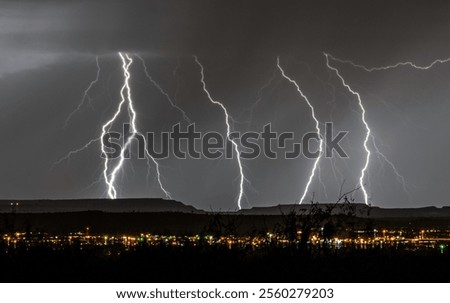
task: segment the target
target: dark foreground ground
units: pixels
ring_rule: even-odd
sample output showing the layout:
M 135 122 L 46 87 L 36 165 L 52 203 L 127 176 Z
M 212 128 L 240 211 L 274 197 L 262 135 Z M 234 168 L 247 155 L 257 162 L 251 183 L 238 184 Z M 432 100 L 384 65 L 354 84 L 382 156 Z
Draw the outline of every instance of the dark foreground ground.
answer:
M 437 248 L 399 247 L 395 245 L 363 249 L 355 246 L 338 249 L 311 246 L 300 248 L 292 246 L 284 247 L 267 245 L 259 248 L 250 247 L 229 249 L 223 245 L 172 246 L 140 244 L 127 248 L 123 245 L 86 245 L 45 244 L 49 236 L 66 236 L 71 233 L 89 231 L 94 235 L 109 235 L 138 234 L 143 231 L 158 235 L 218 235 L 229 234 L 249 236 L 264 235 L 269 231 L 288 236 L 309 226 L 318 233 L 328 224 L 333 226 L 334 234 L 349 238 L 348 230 L 363 231 L 371 238 L 375 230 L 380 234 L 385 228 L 412 237 L 427 237 L 436 228 L 444 233 L 435 237 L 449 237 L 450 217 L 419 218 L 411 217 L 361 218 L 354 215 L 334 216 L 321 212 L 311 212 L 306 215 L 232 215 L 192 213 L 107 213 L 99 211 L 70 213 L 0 213 L 0 233 L 4 239 L 0 243 L 0 282 L 446 282 L 450 282 L 450 256 L 448 245 L 441 251 Z M 44 240 L 30 246 L 18 243 L 15 249 L 6 246 L 5 235 L 14 237 L 15 232 L 42 236 Z
M 7 282 L 450 282 L 450 255 L 429 251 L 414 252 L 397 250 L 389 248 L 360 250 L 356 249 L 335 251 L 325 250 L 318 252 L 301 252 L 294 250 L 277 248 L 257 250 L 230 250 L 219 247 L 190 248 L 140 247 L 132 251 L 123 251 L 120 255 L 106 256 L 103 248 L 92 248 L 86 251 L 70 248 L 57 252 L 45 246 L 33 248 L 31 251 L 19 250 L 6 255 L 0 255 L 0 282 Z

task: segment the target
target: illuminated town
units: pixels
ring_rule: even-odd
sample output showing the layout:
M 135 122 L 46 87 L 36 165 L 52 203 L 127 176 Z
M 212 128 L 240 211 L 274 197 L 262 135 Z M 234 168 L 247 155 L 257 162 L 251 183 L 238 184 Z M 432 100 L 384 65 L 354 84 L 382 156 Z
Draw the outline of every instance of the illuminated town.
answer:
M 302 231 L 297 231 L 297 239 L 291 241 L 283 234 L 270 232 L 263 236 L 232 236 L 194 235 L 190 236 L 158 235 L 149 233 L 113 235 L 91 235 L 88 226 L 85 231 L 60 236 L 37 232 L 19 232 L 2 235 L 0 246 L 5 254 L 19 248 L 28 248 L 45 245 L 55 250 L 71 247 L 75 247 L 81 250 L 91 247 L 104 247 L 107 255 L 124 250 L 132 250 L 137 247 L 143 246 L 164 247 L 193 247 L 203 245 L 225 247 L 229 249 L 258 249 L 271 246 L 280 248 L 298 246 L 300 242 Z M 393 230 L 380 230 L 374 229 L 370 234 L 366 231 L 360 230 L 354 231 L 352 237 L 337 237 L 330 239 L 325 239 L 321 234 L 320 229 L 311 235 L 307 245 L 312 248 L 319 248 L 323 247 L 332 248 L 337 250 L 346 248 L 367 249 L 390 247 L 409 250 L 418 250 L 422 249 L 437 250 L 442 253 L 447 252 L 450 241 L 450 230 L 438 230 L 434 229 L 413 231 Z

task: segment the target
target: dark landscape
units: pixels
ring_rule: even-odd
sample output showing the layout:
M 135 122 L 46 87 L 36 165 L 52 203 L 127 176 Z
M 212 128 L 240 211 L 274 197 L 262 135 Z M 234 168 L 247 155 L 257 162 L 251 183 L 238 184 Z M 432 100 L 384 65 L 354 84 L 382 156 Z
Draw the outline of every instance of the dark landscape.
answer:
M 450 241 L 450 207 L 430 207 L 410 209 L 387 209 L 346 202 L 338 204 L 321 204 L 285 205 L 274 207 L 246 209 L 236 212 L 207 212 L 173 201 L 158 199 L 121 199 L 117 200 L 0 201 L 0 253 L 1 281 L 8 282 L 259 282 L 447 282 L 450 278 L 450 256 L 448 248 Z

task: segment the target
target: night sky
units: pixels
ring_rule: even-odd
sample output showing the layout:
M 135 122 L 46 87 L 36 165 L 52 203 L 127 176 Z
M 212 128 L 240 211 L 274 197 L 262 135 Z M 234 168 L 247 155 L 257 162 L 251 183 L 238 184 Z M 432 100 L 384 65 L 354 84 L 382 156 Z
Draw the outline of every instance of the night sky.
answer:
M 337 130 L 350 131 L 343 145 L 350 158 L 321 159 L 320 174 L 324 186 L 314 177 L 308 196 L 320 202 L 334 202 L 345 179 L 344 190 L 356 188 L 365 156 L 362 146 L 365 132 L 356 98 L 344 88 L 334 72 L 327 68 L 323 52 L 370 67 L 410 61 L 423 65 L 450 57 L 450 3 L 446 1 L 196 1 L 127 1 L 0 1 L 0 138 L 2 143 L 0 162 L 0 199 L 66 199 L 106 197 L 99 143 L 55 167 L 51 164 L 100 135 L 102 125 L 114 112 L 120 99 L 119 90 L 124 80 L 118 51 L 141 55 L 145 59 L 150 74 L 187 114 L 201 132 L 214 131 L 225 133 L 224 115 L 220 108 L 209 101 L 202 89 L 199 68 L 191 56 L 196 54 L 205 67 L 205 80 L 214 99 L 221 101 L 237 121 L 249 120 L 249 109 L 260 98 L 250 123 L 235 123 L 236 131 L 261 131 L 264 124 L 271 123 L 274 130 L 295 132 L 297 138 L 315 129 L 309 109 L 292 85 L 275 69 L 278 55 L 287 74 L 296 80 L 313 105 L 321 122 L 334 122 Z M 395 166 L 406 181 L 406 192 L 388 163 L 373 152 L 366 184 L 372 205 L 387 207 L 450 206 L 450 161 L 448 154 L 450 143 L 450 63 L 437 65 L 426 71 L 406 67 L 369 73 L 346 64 L 334 63 L 349 85 L 362 96 L 367 117 L 379 148 Z M 160 162 L 164 185 L 176 200 L 203 209 L 236 210 L 239 177 L 236 160 L 179 160 L 171 157 Z M 246 179 L 244 207 L 296 203 L 304 189 L 313 161 L 303 158 L 270 160 L 262 156 L 254 160 L 244 160 Z M 146 78 L 139 61 L 135 60 L 131 68 L 131 84 L 140 131 L 168 132 L 175 123 L 186 125 L 181 116 Z M 153 167 L 148 183 L 146 160 L 132 159 L 126 163 L 117 181 L 118 197 L 164 197 L 156 181 Z M 81 101 L 84 91 L 96 75 L 96 55 L 101 68 L 99 81 L 89 93 L 92 100 L 73 116 L 65 128 L 65 120 Z M 355 202 L 363 202 L 361 192 L 355 192 Z

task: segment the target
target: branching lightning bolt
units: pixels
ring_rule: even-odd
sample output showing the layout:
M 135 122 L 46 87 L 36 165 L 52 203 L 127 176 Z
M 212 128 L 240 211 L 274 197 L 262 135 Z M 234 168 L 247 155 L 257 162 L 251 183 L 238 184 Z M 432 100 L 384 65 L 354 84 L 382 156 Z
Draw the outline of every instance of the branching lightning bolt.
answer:
M 147 146 L 145 137 L 137 130 L 136 121 L 136 112 L 134 108 L 129 81 L 131 77 L 129 70 L 129 68 L 133 62 L 132 58 L 127 55 L 129 54 L 123 54 L 119 52 L 119 55 L 122 60 L 122 65 L 124 76 L 124 83 L 120 91 L 121 99 L 117 110 L 113 117 L 102 126 L 102 133 L 101 138 L 103 138 L 110 129 L 113 123 L 120 114 L 123 104 L 127 102 L 130 120 L 131 130 L 131 134 L 125 143 L 121 150 L 118 162 L 108 175 L 108 158 L 105 156 L 103 175 L 108 188 L 108 197 L 115 200 L 117 196 L 117 191 L 114 185 L 115 184 L 115 180 L 119 171 L 122 167 L 125 159 L 125 152 L 128 148 L 136 135 L 140 135 L 144 138 L 145 146 Z M 158 181 L 161 189 L 168 199 L 172 198 L 170 194 L 164 187 L 161 181 L 161 177 L 158 162 L 146 151 L 146 156 L 155 164 L 157 173 Z M 102 141 L 101 151 L 104 155 L 108 154 Z
M 230 138 L 231 129 L 230 124 L 230 120 L 232 120 L 226 108 L 222 103 L 218 101 L 213 99 L 207 89 L 206 84 L 204 78 L 204 68 L 196 56 L 193 57 L 198 66 L 200 67 L 202 87 L 209 100 L 214 104 L 219 105 L 222 109 L 225 115 L 225 120 L 227 131 L 226 130 L 227 136 L 227 140 L 233 144 L 236 155 L 240 173 L 239 192 L 238 198 L 237 202 L 239 210 L 242 209 L 241 202 L 244 192 L 244 181 L 246 180 L 243 171 L 243 167 L 241 162 L 240 153 L 238 146 L 236 142 Z
M 326 64 L 329 69 L 333 70 L 341 81 L 344 87 L 346 87 L 348 91 L 356 97 L 358 101 L 359 106 L 361 110 L 361 118 L 366 130 L 366 134 L 364 139 L 363 146 L 366 152 L 366 159 L 360 175 L 359 184 L 364 196 L 364 202 L 369 206 L 369 200 L 367 191 L 364 183 L 365 175 L 369 165 L 371 152 L 368 146 L 368 142 L 371 135 L 371 130 L 366 120 L 366 111 L 361 98 L 360 94 L 352 89 L 346 82 L 340 73 L 338 69 L 330 65 L 329 58 L 331 57 L 328 53 L 324 53 L 326 60 Z
M 371 139 L 372 137 L 372 143 L 374 147 L 377 154 L 389 165 L 396 176 L 397 181 L 402 185 L 404 191 L 408 196 L 411 202 L 412 195 L 411 197 L 411 195 L 407 188 L 405 179 L 398 171 L 396 167 L 379 149 L 375 141 L 375 138 L 372 134 Z
M 340 59 L 328 54 L 331 59 L 337 62 L 344 64 L 348 64 L 355 68 L 358 68 L 370 73 L 376 71 L 384 71 L 401 67 L 408 67 L 420 70 L 427 70 L 432 68 L 438 64 L 444 64 L 450 62 L 450 58 L 444 59 L 437 59 L 433 61 L 427 65 L 418 65 L 410 61 L 400 62 L 390 65 L 375 67 L 367 67 L 363 65 L 354 63 L 353 61 Z M 374 147 L 376 153 L 389 165 L 396 176 L 397 181 L 402 185 L 404 191 L 408 196 L 411 201 L 411 195 L 407 188 L 405 179 L 399 172 L 393 162 L 389 160 L 387 156 L 381 152 L 376 144 L 375 139 L 372 135 L 372 143 Z
M 270 86 L 276 77 L 277 73 L 275 72 L 278 70 L 274 69 L 274 71 L 272 75 L 266 83 L 258 90 L 257 94 L 257 98 L 250 108 L 249 120 L 250 124 L 253 119 L 254 112 L 256 108 L 262 100 L 263 98 L 263 91 Z
M 71 156 L 83 151 L 84 150 L 88 148 L 93 144 L 101 140 L 99 139 L 101 138 L 94 138 L 87 143 L 81 147 L 77 149 L 71 151 L 65 156 L 61 158 L 57 161 L 52 164 L 52 169 L 56 166 L 60 164 L 65 161 L 70 160 Z
M 444 59 L 437 59 L 428 65 L 423 65 L 425 66 L 418 65 L 410 61 L 403 62 L 399 62 L 391 65 L 376 67 L 370 67 L 370 68 L 363 65 L 354 63 L 350 60 L 345 60 L 334 57 L 329 54 L 325 54 L 328 56 L 333 60 L 344 64 L 349 64 L 356 68 L 359 68 L 364 70 L 368 72 L 388 70 L 391 69 L 395 69 L 395 68 L 408 66 L 416 69 L 423 70 L 427 70 L 438 64 L 442 64 L 450 62 L 450 58 Z
M 70 113 L 65 122 L 64 127 L 66 127 L 73 116 L 73 115 L 81 109 L 87 100 L 88 100 L 90 104 L 91 98 L 89 95 L 89 92 L 95 85 L 99 80 L 101 70 L 99 62 L 99 58 L 100 57 L 96 56 L 96 61 L 97 69 L 96 78 L 92 81 L 91 81 L 89 85 L 85 90 L 82 98 L 81 101 L 75 109 Z
M 64 157 L 53 164 L 53 166 L 57 165 L 66 160 L 69 160 L 71 156 L 80 152 L 88 148 L 93 144 L 100 141 L 101 145 L 101 151 L 104 156 L 103 173 L 103 178 L 107 186 L 107 194 L 110 199 L 117 199 L 117 191 L 115 186 L 115 182 L 118 174 L 122 168 L 125 160 L 125 152 L 129 147 L 136 135 L 140 135 L 144 140 L 145 146 L 147 146 L 146 138 L 137 130 L 136 123 L 136 112 L 134 108 L 129 81 L 131 77 L 129 69 L 134 60 L 126 54 L 118 53 L 122 61 L 122 67 L 124 78 L 124 82 L 120 91 L 121 99 L 116 111 L 110 120 L 103 124 L 100 137 L 91 140 L 83 146 L 75 150 L 71 151 Z M 106 148 L 103 143 L 102 139 L 110 130 L 112 126 L 122 112 L 122 108 L 126 103 L 129 117 L 129 123 L 131 127 L 131 135 L 127 140 L 121 150 L 118 162 L 112 167 L 110 171 Z M 150 161 L 152 161 L 156 168 L 157 178 L 160 188 L 168 199 L 172 199 L 171 194 L 163 187 L 159 164 L 149 153 L 145 147 L 145 155 L 147 160 L 147 164 L 150 165 Z M 86 96 L 90 88 L 85 91 Z M 96 83 L 92 82 L 90 87 Z
M 144 70 L 144 72 L 147 78 L 159 91 L 162 95 L 164 95 L 169 102 L 172 107 L 177 110 L 182 114 L 184 120 L 190 125 L 191 121 L 184 110 L 177 106 L 168 93 L 164 91 L 162 87 L 151 77 L 148 71 L 147 66 L 144 59 L 140 56 L 136 54 L 135 55 L 142 63 Z
M 122 67 L 124 74 L 124 83 L 121 89 L 120 94 L 122 98 L 116 111 L 112 118 L 108 121 L 102 126 L 102 131 L 101 138 L 103 138 L 109 131 L 113 123 L 117 118 L 121 112 L 122 107 L 125 102 L 128 101 L 129 111 L 131 118 L 130 124 L 132 128 L 132 134 L 127 140 L 121 150 L 118 164 L 114 168 L 110 174 L 108 174 L 108 162 L 107 153 L 104 145 L 102 141 L 101 148 L 102 152 L 105 157 L 103 175 L 108 188 L 108 196 L 112 199 L 116 199 L 117 193 L 114 183 L 117 175 L 117 173 L 122 166 L 125 159 L 124 154 L 131 142 L 134 138 L 136 134 L 136 129 L 135 122 L 136 116 L 134 111 L 133 106 L 131 95 L 131 90 L 129 86 L 129 81 L 130 77 L 129 68 L 133 61 L 126 54 L 126 59 L 120 52 L 119 54 L 123 63 Z M 127 97 L 125 96 L 124 91 L 127 90 Z
M 308 192 L 311 183 L 313 179 L 323 153 L 323 139 L 320 128 L 320 123 L 315 114 L 315 110 L 313 106 L 308 99 L 304 94 L 295 80 L 286 75 L 282 67 L 281 68 L 279 57 L 277 59 L 277 66 L 281 73 L 283 77 L 295 86 L 297 91 L 306 102 L 309 107 L 310 107 L 311 111 L 311 115 L 315 122 L 316 131 L 320 141 L 319 144 L 319 155 L 315 161 L 312 170 L 305 188 L 303 193 L 299 201 L 299 205 L 303 202 Z

